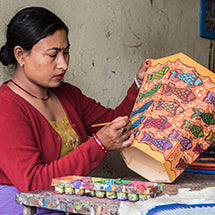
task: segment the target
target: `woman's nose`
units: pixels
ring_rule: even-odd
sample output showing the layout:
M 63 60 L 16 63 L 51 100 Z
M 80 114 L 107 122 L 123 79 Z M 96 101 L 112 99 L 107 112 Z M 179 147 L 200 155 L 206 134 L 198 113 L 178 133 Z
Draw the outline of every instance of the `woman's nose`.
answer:
M 59 57 L 58 62 L 58 68 L 60 69 L 67 70 L 69 61 L 69 56 L 66 55 L 66 56 L 63 54 L 62 53 Z

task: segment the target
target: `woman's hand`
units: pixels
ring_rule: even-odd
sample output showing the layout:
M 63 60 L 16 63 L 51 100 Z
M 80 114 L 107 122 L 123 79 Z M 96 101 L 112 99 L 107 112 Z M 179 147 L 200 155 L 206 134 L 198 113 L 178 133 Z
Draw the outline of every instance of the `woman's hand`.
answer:
M 96 135 L 103 145 L 108 151 L 111 151 L 121 149 L 127 147 L 131 145 L 134 139 L 134 134 L 131 134 L 131 132 L 129 130 L 131 126 L 131 122 L 129 121 L 128 116 L 124 116 L 126 117 L 119 117 L 112 121 L 113 123 L 109 125 L 107 125 L 101 128 L 96 134 Z
M 141 85 L 144 78 L 147 70 L 151 65 L 151 60 L 153 60 L 153 58 L 149 58 L 143 63 L 142 64 L 139 70 L 140 71 L 138 71 L 136 76 L 137 80 L 139 83 Z

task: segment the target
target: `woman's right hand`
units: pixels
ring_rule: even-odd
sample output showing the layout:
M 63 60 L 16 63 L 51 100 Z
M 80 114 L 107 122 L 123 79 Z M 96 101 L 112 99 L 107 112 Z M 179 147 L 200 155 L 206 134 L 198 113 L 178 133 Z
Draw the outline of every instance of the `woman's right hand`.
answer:
M 131 123 L 127 116 L 123 116 L 125 117 L 118 117 L 111 122 L 114 122 L 101 128 L 96 134 L 96 135 L 103 145 L 108 151 L 111 151 L 121 149 L 127 147 L 131 145 L 134 139 L 134 134 L 129 130 L 131 126 Z

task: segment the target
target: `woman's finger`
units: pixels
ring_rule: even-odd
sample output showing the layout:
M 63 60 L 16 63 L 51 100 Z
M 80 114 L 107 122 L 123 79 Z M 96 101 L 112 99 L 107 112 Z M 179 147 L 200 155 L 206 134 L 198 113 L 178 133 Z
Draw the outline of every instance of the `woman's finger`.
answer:
M 128 116 L 123 116 L 125 117 L 119 117 L 112 121 L 114 122 L 110 125 L 108 126 L 111 126 L 113 129 L 122 131 L 122 128 L 127 128 L 129 121 Z
M 121 145 L 121 149 L 128 147 L 132 144 L 135 138 L 134 139 L 134 134 L 132 134 L 134 133 L 130 134 L 129 138 L 128 138 L 124 141 L 123 141 Z

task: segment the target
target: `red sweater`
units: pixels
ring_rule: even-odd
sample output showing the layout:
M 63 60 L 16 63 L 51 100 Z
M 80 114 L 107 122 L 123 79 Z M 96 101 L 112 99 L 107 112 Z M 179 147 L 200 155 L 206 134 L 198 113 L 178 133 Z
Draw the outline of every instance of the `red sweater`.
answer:
M 91 137 L 88 141 L 87 135 L 91 135 L 96 132 L 98 128 L 92 128 L 91 124 L 114 120 L 118 116 L 129 115 L 131 111 L 138 92 L 133 84 L 129 90 L 127 96 L 119 106 L 114 110 L 104 107 L 100 104 L 82 94 L 78 88 L 67 83 L 63 83 L 57 88 L 52 90 L 60 101 L 64 109 L 71 124 L 76 124 L 75 130 L 79 136 L 82 143 L 77 149 L 71 152 L 66 156 L 59 158 L 61 146 L 61 139 L 49 123 L 38 110 L 21 97 L 12 91 L 4 83 L 0 88 L 0 167 L 0 184 L 13 185 L 21 192 L 34 190 L 51 188 L 51 178 L 72 175 L 87 175 L 100 164 L 105 157 L 105 154 Z

